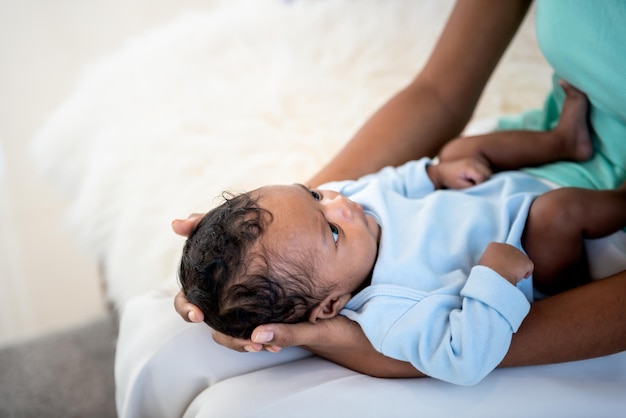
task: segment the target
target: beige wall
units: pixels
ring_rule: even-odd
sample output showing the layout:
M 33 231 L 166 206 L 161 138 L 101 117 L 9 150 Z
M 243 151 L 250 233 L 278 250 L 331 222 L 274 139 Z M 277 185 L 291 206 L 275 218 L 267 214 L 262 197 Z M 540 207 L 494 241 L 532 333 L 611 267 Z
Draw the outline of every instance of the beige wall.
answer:
M 104 314 L 106 310 L 99 283 L 96 263 L 78 248 L 73 236 L 63 225 L 63 214 L 67 204 L 55 189 L 38 175 L 29 155 L 29 143 L 48 115 L 67 97 L 76 79 L 87 65 L 104 54 L 114 51 L 130 39 L 183 13 L 207 10 L 217 4 L 219 0 L 18 0 L 0 0 L 0 152 L 3 162 L 0 172 L 0 344 L 76 325 Z

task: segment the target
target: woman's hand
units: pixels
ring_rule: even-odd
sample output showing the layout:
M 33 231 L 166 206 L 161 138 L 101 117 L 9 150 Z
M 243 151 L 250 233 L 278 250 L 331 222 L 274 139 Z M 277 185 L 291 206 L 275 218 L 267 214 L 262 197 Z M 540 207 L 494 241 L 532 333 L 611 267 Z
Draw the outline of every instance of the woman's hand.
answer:
M 213 339 L 219 344 L 236 351 L 257 352 L 263 350 L 278 353 L 283 347 L 298 346 L 307 346 L 313 344 L 319 340 L 324 327 L 317 327 L 316 325 L 307 322 L 296 324 L 267 324 L 259 326 L 254 330 L 249 340 L 234 338 L 213 330 Z
M 172 221 L 171 225 L 172 229 L 176 234 L 181 236 L 186 237 L 190 234 L 200 221 L 205 215 L 204 213 L 191 213 L 187 219 L 176 219 Z
M 403 377 L 423 377 L 424 374 L 415 369 L 410 363 L 397 360 L 387 357 L 375 350 L 358 324 L 343 316 L 338 316 L 331 319 L 321 320 L 314 323 L 305 322 L 297 324 L 268 324 L 257 327 L 252 334 L 252 342 L 263 346 L 266 350 L 275 352 L 285 347 L 294 346 L 300 346 L 322 357 L 356 371 L 376 377 L 398 378 Z M 236 340 L 232 339 L 228 342 L 215 339 L 218 343 L 228 346 Z
M 185 321 L 194 323 L 203 322 L 204 318 L 203 312 L 195 305 L 188 302 L 183 292 L 179 291 L 174 300 L 174 305 L 176 310 Z M 193 213 L 186 219 L 177 219 L 171 222 L 172 230 L 178 235 L 186 237 L 190 234 L 204 216 L 206 214 Z
M 267 344 L 255 342 L 251 340 L 239 339 L 231 337 L 213 330 L 213 339 L 219 344 L 237 351 L 257 352 L 263 350 L 274 352 L 280 351 L 281 347 L 271 344 L 269 340 Z M 204 315 L 200 308 L 188 301 L 182 291 L 179 291 L 175 297 L 174 302 L 174 307 L 177 312 L 185 321 L 195 323 L 203 322 Z M 205 214 L 192 213 L 187 219 L 177 219 L 172 222 L 171 227 L 176 234 L 186 237 L 191 233 Z M 273 336 L 266 333 L 262 330 L 256 333 L 257 338 L 261 340 L 267 339 L 271 340 Z
M 204 315 L 200 308 L 193 304 L 188 301 L 182 291 L 179 291 L 175 297 L 174 302 L 175 309 L 177 312 L 185 321 L 195 323 L 199 323 L 204 321 Z
M 267 324 L 259 326 L 253 331 L 251 340 L 236 339 L 216 332 L 212 333 L 214 340 L 219 344 L 237 351 L 257 352 L 263 350 L 274 352 L 278 352 L 283 348 L 294 346 L 300 346 L 322 357 L 351 369 L 371 376 L 391 378 L 410 377 L 423 377 L 424 374 L 415 369 L 410 363 L 397 360 L 387 357 L 375 350 L 358 324 L 341 315 L 331 319 L 321 320 L 314 323 L 305 322 L 296 324 Z

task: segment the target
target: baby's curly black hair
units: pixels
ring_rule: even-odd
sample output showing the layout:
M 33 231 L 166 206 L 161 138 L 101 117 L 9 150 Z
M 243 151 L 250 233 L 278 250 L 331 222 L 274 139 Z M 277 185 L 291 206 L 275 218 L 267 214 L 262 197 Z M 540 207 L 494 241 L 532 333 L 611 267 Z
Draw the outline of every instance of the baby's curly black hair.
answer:
M 204 314 L 204 320 L 212 329 L 237 338 L 250 338 L 252 331 L 259 325 L 267 323 L 293 323 L 306 321 L 312 309 L 318 305 L 324 297 L 316 297 L 312 277 L 313 266 L 311 260 L 294 250 L 292 254 L 277 254 L 263 244 L 261 238 L 274 217 L 269 211 L 259 206 L 258 201 L 249 193 L 243 193 L 235 196 L 223 194 L 224 202 L 206 214 L 189 236 L 184 247 L 179 270 L 179 280 L 187 300 L 200 308 Z

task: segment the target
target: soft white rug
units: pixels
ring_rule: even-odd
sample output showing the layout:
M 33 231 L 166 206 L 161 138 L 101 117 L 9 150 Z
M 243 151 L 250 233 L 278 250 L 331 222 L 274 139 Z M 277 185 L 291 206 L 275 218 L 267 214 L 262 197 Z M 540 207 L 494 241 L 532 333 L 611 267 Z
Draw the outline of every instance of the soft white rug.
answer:
M 171 233 L 170 220 L 210 208 L 222 190 L 242 190 L 268 183 L 304 181 L 326 162 L 349 138 L 371 112 L 394 92 L 406 84 L 424 63 L 453 3 L 449 0 L 346 0 L 232 1 L 209 14 L 184 17 L 129 44 L 125 48 L 93 65 L 71 95 L 52 117 L 34 141 L 34 153 L 44 174 L 71 198 L 72 206 L 67 219 L 81 242 L 105 268 L 109 297 L 120 309 L 129 298 L 157 286 L 176 283 L 176 271 L 183 240 Z M 550 82 L 550 71 L 536 47 L 531 18 L 524 26 L 488 88 L 475 117 L 481 118 L 539 106 Z

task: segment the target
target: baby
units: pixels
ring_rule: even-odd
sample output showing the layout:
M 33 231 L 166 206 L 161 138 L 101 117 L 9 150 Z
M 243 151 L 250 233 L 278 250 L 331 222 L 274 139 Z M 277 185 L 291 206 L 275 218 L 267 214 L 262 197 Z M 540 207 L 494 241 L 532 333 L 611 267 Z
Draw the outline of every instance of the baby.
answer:
M 301 185 L 269 186 L 229 198 L 203 218 L 185 243 L 179 275 L 186 298 L 204 311 L 205 322 L 218 332 L 247 339 L 255 327 L 263 323 L 315 321 L 343 314 L 359 323 L 375 348 L 390 357 L 408 361 L 429 376 L 459 384 L 475 384 L 500 363 L 533 298 L 533 287 L 545 293 L 554 293 L 589 280 L 582 238 L 600 238 L 626 226 L 626 186 L 609 192 L 569 188 L 553 190 L 538 179 L 520 172 L 492 173 L 561 159 L 584 160 L 593 153 L 586 122 L 587 97 L 566 83 L 567 98 L 558 127 L 549 133 L 507 132 L 454 140 L 442 150 L 438 165 L 426 158 L 352 181 L 332 183 L 315 190 Z

